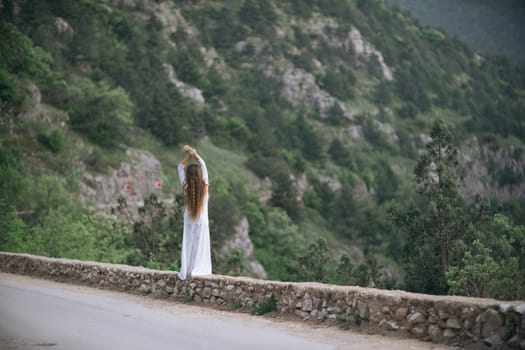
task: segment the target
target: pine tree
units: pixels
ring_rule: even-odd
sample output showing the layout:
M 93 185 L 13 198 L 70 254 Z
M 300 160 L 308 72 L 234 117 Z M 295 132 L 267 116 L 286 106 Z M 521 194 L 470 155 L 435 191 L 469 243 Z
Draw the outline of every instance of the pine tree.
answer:
M 396 208 L 391 211 L 393 222 L 406 238 L 406 245 L 403 253 L 405 268 L 407 275 L 406 282 L 408 289 L 434 293 L 445 293 L 448 289 L 445 274 L 449 266 L 454 243 L 465 237 L 469 221 L 466 204 L 460 190 L 460 176 L 457 159 L 458 149 L 451 144 L 452 136 L 446 125 L 443 121 L 439 120 L 434 125 L 430 135 L 432 139 L 426 146 L 426 151 L 420 158 L 414 170 L 416 184 L 419 195 L 417 199 L 419 206 L 412 202 L 405 208 Z

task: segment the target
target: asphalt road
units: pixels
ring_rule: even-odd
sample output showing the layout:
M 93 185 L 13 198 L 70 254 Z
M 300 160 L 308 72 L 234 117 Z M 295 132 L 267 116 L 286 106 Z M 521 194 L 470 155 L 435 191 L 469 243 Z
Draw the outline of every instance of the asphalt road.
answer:
M 223 349 L 227 350 L 254 349 L 297 349 L 320 350 L 337 349 L 341 350 L 388 349 L 410 350 L 449 349 L 448 347 L 418 341 L 367 335 L 337 329 L 333 327 L 316 327 L 298 322 L 285 322 L 243 314 L 220 311 L 212 309 L 85 287 L 58 283 L 16 275 L 0 273 L 0 350 L 43 349 L 86 350 L 183 349 L 194 350 Z

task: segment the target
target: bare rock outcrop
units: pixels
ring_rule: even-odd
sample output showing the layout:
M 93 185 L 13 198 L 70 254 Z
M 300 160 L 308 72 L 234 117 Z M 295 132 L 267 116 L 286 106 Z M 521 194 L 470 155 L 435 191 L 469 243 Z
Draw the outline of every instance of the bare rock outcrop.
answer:
M 29 81 L 22 82 L 25 89 L 29 92 L 25 107 L 17 116 L 20 120 L 27 121 L 37 121 L 43 123 L 47 128 L 55 127 L 66 128 L 69 117 L 67 113 L 63 111 L 42 103 L 41 100 L 41 93 L 39 88 L 33 83 Z
M 201 90 L 195 87 L 193 87 L 177 79 L 173 66 L 168 64 L 164 64 L 164 67 L 167 73 L 169 80 L 176 86 L 178 91 L 184 96 L 188 97 L 200 103 L 204 103 L 205 101 L 204 97 Z
M 161 176 L 161 164 L 152 154 L 144 150 L 132 149 L 128 149 L 126 153 L 128 160 L 121 163 L 119 169 L 109 169 L 106 174 L 92 174 L 88 172 L 83 173 L 81 188 L 82 200 L 87 204 L 95 203 L 95 208 L 99 210 L 109 210 L 117 205 L 117 200 L 121 195 L 125 198 L 129 207 L 134 208 L 143 205 L 143 199 L 151 193 L 154 192 L 161 194 L 162 183 Z
M 466 173 L 463 183 L 465 194 L 469 197 L 480 195 L 491 197 L 503 202 L 518 198 L 525 198 L 525 149 L 513 145 L 496 147 L 486 144 L 482 144 L 475 136 L 460 146 L 460 163 L 464 165 Z
M 381 67 L 384 79 L 389 80 L 393 80 L 394 78 L 392 69 L 385 64 L 382 53 L 375 48 L 371 43 L 365 41 L 362 37 L 361 33 L 357 28 L 353 27 L 350 33 L 348 39 L 352 44 L 356 53 L 362 55 L 369 57 L 374 54 L 377 58 Z
M 244 267 L 250 275 L 252 275 L 258 278 L 267 279 L 267 274 L 264 268 L 254 256 L 254 247 L 249 235 L 249 223 L 246 217 L 243 217 L 235 228 L 235 233 L 233 237 L 223 245 L 221 249 L 223 254 L 228 255 L 235 251 L 239 251 L 246 260 L 245 266 Z

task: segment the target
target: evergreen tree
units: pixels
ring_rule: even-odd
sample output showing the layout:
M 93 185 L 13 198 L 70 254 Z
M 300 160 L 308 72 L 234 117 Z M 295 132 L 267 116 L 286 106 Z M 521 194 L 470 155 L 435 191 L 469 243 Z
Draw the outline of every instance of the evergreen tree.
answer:
M 435 293 L 445 293 L 448 289 L 445 274 L 449 266 L 453 247 L 455 242 L 465 237 L 469 223 L 467 216 L 466 204 L 460 191 L 460 179 L 457 168 L 457 156 L 458 150 L 451 143 L 451 134 L 443 120 L 437 120 L 434 125 L 430 135 L 432 139 L 426 146 L 426 151 L 420 158 L 414 171 L 417 188 L 420 195 L 419 199 L 420 205 L 410 204 L 405 208 L 397 208 L 392 211 L 393 221 L 401 232 L 406 235 L 406 244 L 403 251 L 405 268 L 407 273 L 407 287 L 412 290 Z
M 330 263 L 331 260 L 328 249 L 326 239 L 319 237 L 316 242 L 311 242 L 305 255 L 299 258 L 301 280 L 308 281 L 327 282 L 329 278 L 329 269 L 333 266 Z
M 335 138 L 330 144 L 328 151 L 329 154 L 335 163 L 341 166 L 343 166 L 347 165 L 352 162 L 351 161 L 350 154 L 348 150 L 347 150 L 339 139 Z
M 303 116 L 299 116 L 296 121 L 295 125 L 297 141 L 302 152 L 305 157 L 306 158 L 311 161 L 318 161 L 322 160 L 324 156 L 322 146 L 322 142 L 320 138 L 312 127 L 308 124 Z

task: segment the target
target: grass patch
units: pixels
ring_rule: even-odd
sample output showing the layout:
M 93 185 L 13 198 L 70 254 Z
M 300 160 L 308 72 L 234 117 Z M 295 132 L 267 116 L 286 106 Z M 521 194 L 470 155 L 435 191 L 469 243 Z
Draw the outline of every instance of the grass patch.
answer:
M 256 307 L 252 310 L 251 314 L 254 315 L 262 315 L 268 313 L 277 311 L 277 301 L 273 294 L 270 297 L 256 305 Z
M 231 308 L 233 310 L 237 310 L 243 307 L 244 307 L 244 302 L 241 300 L 237 300 L 232 303 Z
M 244 183 L 251 189 L 255 189 L 259 187 L 260 182 L 256 175 L 251 172 L 246 166 L 245 163 L 248 158 L 242 154 L 218 147 L 213 144 L 207 139 L 199 142 L 195 147 L 206 161 L 212 178 L 215 174 L 226 179 L 236 179 L 238 183 Z
M 245 165 L 247 157 L 240 153 L 218 147 L 212 143 L 209 139 L 204 139 L 193 145 L 206 162 L 208 167 L 212 184 L 214 177 L 221 177 L 227 179 L 235 179 L 239 183 L 243 183 L 247 185 L 250 190 L 257 190 L 260 186 L 260 181 Z M 179 190 L 177 170 L 177 166 L 184 157 L 185 153 L 182 149 L 182 145 L 171 147 L 167 147 L 161 142 L 153 136 L 145 132 L 141 132 L 137 136 L 136 148 L 144 149 L 152 153 L 162 164 L 163 193 L 168 193 Z

